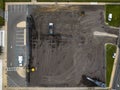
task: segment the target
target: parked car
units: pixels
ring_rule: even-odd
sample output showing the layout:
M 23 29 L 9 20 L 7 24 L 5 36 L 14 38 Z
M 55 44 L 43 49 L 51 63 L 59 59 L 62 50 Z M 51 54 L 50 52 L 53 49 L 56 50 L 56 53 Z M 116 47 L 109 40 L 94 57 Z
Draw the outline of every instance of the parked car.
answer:
M 49 29 L 48 33 L 51 35 L 55 34 L 54 33 L 54 29 L 53 31 L 54 25 L 53 23 L 49 23 Z
M 108 17 L 108 21 L 111 21 L 112 19 L 112 13 L 109 13 Z
M 19 66 L 23 66 L 23 56 L 18 56 L 18 58 Z

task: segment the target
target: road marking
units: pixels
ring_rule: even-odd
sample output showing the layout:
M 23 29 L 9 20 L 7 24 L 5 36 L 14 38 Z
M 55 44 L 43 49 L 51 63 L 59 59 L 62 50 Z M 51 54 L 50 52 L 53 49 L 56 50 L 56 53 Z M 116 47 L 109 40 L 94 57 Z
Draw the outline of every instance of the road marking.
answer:
M 23 34 L 17 34 L 17 36 L 16 34 L 17 38 L 24 38 Z
M 18 32 L 17 31 L 16 36 L 19 35 L 24 34 L 24 32 Z
M 19 12 L 19 5 L 16 5 L 16 11 Z
M 9 8 L 9 12 L 26 12 L 26 9 L 27 11 L 26 5 L 10 5 Z
M 17 44 L 21 43 L 24 44 L 24 40 L 21 39 L 21 40 L 16 41 L 16 45 Z
M 17 41 L 16 44 L 24 44 L 24 42 L 22 41 Z
M 19 67 L 7 67 L 7 71 L 16 71 L 18 68 Z
M 14 6 L 15 5 L 11 6 L 11 12 L 14 12 Z
M 18 11 L 21 12 L 22 10 L 22 6 L 21 5 L 17 5 L 18 7 Z
M 9 6 L 9 12 L 12 12 L 13 11 L 13 7 L 11 6 Z
M 12 81 L 16 86 L 18 86 L 17 83 L 14 83 L 16 82 L 12 80 L 9 76 L 8 74 L 8 79 Z
M 25 46 L 22 44 L 16 44 L 16 46 Z
M 15 12 L 16 5 L 13 5 L 13 12 Z
M 22 46 L 26 45 L 26 29 L 19 29 L 19 27 L 16 31 L 16 46 Z M 20 5 L 20 7 L 23 7 L 23 10 L 25 6 Z
M 20 39 L 24 39 L 24 36 L 22 34 L 21 36 L 19 35 L 15 38 L 19 40 Z
M 26 29 L 24 29 L 24 45 L 26 45 Z
M 25 10 L 24 5 L 21 6 L 23 13 Z
M 22 32 L 24 31 L 20 29 L 21 30 L 16 30 L 17 33 Z

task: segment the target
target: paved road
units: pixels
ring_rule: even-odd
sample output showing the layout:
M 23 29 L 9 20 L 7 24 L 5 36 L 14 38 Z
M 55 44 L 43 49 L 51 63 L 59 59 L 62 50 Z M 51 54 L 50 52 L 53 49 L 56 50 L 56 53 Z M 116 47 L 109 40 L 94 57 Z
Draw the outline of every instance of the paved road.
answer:
M 25 86 L 26 84 L 26 83 L 22 83 L 22 84 L 20 83 L 24 81 L 25 82 L 25 78 L 23 81 L 23 77 L 22 79 L 16 72 L 15 66 L 16 67 L 20 66 L 19 65 L 17 58 L 18 60 L 18 56 L 23 55 L 24 61 L 24 66 L 26 63 L 25 59 L 26 60 L 27 60 L 26 57 L 27 59 L 26 54 L 26 46 L 24 44 L 24 32 L 25 28 L 19 28 L 15 25 L 18 25 L 16 24 L 22 21 L 26 21 L 26 17 L 27 13 L 26 14 L 27 9 L 27 5 L 9 5 L 8 8 L 8 33 L 7 31 L 8 35 L 8 53 L 7 51 L 8 57 L 7 61 L 8 71 L 8 85 L 17 86 Z M 14 78 L 15 77 L 17 78 Z
M 120 90 L 120 53 L 119 53 L 118 59 L 117 66 L 114 78 L 113 85 L 113 89 L 118 90 Z M 120 29 L 119 32 L 119 38 L 118 36 L 119 40 L 118 38 L 118 43 L 119 49 L 120 47 Z M 119 52 L 120 52 L 120 48 L 119 50 Z

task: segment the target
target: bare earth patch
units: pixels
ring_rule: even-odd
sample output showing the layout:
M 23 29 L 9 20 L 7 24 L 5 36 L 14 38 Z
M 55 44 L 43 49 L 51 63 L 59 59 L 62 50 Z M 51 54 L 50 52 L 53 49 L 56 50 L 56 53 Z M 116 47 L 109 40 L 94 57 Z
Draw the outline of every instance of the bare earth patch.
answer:
M 30 86 L 71 86 L 69 87 L 76 86 L 90 86 L 89 84 L 85 84 L 83 80 L 82 79 L 82 75 L 86 75 L 91 77 L 100 79 L 103 82 L 105 82 L 105 59 L 104 44 L 107 42 L 112 43 L 116 43 L 116 38 L 110 37 L 106 37 L 102 36 L 100 37 L 93 34 L 96 31 L 100 32 L 104 32 L 112 34 L 116 34 L 119 32 L 116 30 L 110 29 L 109 27 L 104 24 L 104 6 L 58 6 L 53 8 L 53 6 L 36 6 L 31 14 L 32 15 L 35 22 L 35 29 L 32 30 L 32 54 L 31 58 L 32 66 L 33 66 L 37 67 L 37 71 L 33 73 L 30 73 Z M 51 23 L 50 22 L 54 23 L 54 27 L 55 35 L 54 37 L 48 35 L 48 23 Z M 80 14 L 84 11 L 84 15 Z

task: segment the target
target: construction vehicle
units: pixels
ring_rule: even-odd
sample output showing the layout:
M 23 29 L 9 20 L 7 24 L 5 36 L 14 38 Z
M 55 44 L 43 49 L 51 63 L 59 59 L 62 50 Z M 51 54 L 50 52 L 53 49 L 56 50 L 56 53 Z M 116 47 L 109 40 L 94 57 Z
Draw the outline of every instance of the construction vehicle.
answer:
M 36 68 L 34 67 L 30 67 L 32 68 L 27 68 L 27 72 L 35 72 L 36 70 Z
M 86 79 L 92 82 L 98 86 L 101 87 L 105 88 L 106 87 L 105 83 L 101 82 L 102 81 L 95 80 L 87 76 L 86 75 Z

